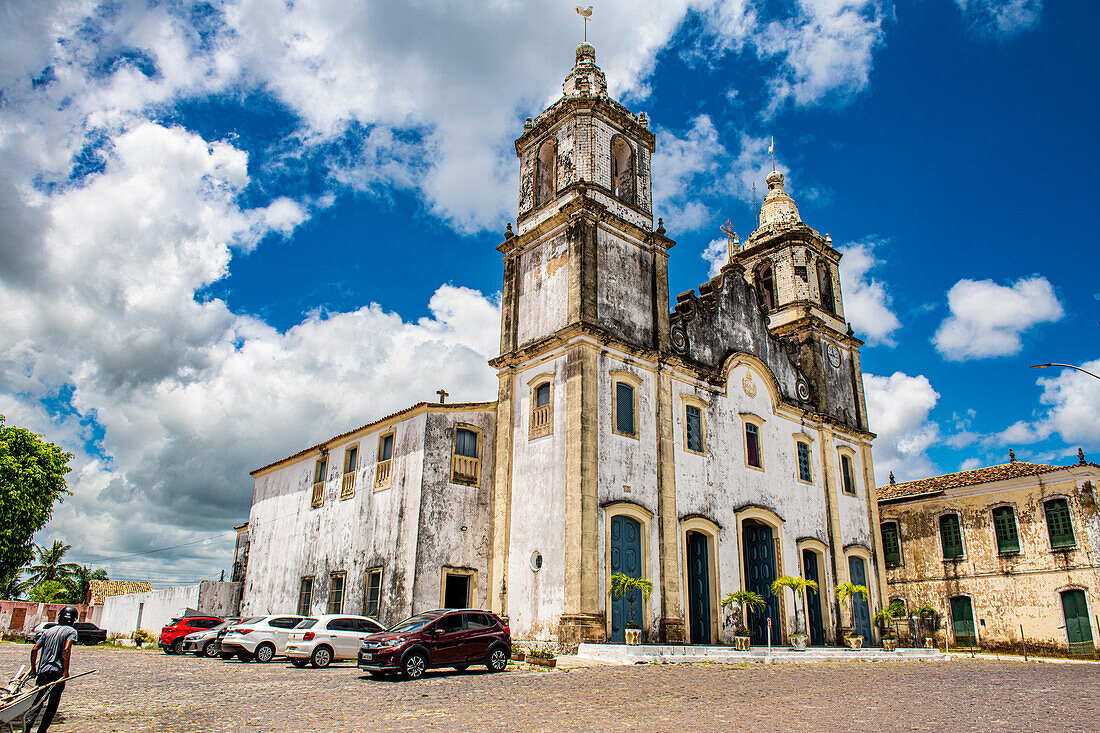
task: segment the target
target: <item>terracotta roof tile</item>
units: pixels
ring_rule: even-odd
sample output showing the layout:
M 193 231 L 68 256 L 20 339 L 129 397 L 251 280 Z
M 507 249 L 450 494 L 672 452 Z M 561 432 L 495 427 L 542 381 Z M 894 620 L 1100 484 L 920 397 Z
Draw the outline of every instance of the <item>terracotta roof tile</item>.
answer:
M 1063 469 L 1068 467 L 1018 461 L 905 482 L 886 485 L 877 489 L 878 501 L 890 501 L 941 493 L 945 490 L 1046 473 Z
M 153 591 L 152 585 L 147 582 L 90 580 L 88 593 L 91 604 L 98 605 L 104 604 L 105 598 L 134 593 Z

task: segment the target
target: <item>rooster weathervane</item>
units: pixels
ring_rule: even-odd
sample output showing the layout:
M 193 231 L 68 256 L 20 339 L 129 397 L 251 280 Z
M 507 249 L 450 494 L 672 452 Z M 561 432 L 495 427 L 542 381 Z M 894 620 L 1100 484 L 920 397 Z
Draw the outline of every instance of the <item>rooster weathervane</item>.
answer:
M 584 37 L 583 37 L 585 44 L 587 41 L 587 23 L 592 15 L 593 13 L 593 6 L 589 6 L 586 8 L 579 6 L 575 6 L 575 11 L 584 19 Z

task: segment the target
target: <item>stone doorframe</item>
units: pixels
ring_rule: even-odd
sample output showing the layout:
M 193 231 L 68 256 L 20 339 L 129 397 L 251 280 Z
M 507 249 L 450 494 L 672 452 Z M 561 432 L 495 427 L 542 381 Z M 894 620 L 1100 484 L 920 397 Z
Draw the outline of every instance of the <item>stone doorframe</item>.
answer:
M 639 504 L 627 501 L 616 501 L 602 506 L 604 536 L 605 540 L 604 567 L 601 604 L 604 610 L 605 624 L 605 638 L 610 639 L 612 631 L 612 616 L 610 608 L 611 544 L 611 521 L 614 516 L 625 515 L 639 522 L 641 542 L 641 564 L 643 577 L 654 582 L 654 594 L 660 594 L 659 579 L 654 579 L 652 575 L 650 526 L 654 514 Z M 649 599 L 642 598 L 642 617 L 641 622 L 643 639 L 647 639 L 651 626 L 651 595 Z
M 719 604 L 720 589 L 718 573 L 718 539 L 720 528 L 718 524 L 704 517 L 695 515 L 680 521 L 681 568 L 683 595 L 681 602 L 684 612 L 684 625 L 687 641 L 690 645 L 691 613 L 689 599 L 689 577 L 687 532 L 697 532 L 707 537 L 708 547 L 708 574 L 710 589 L 711 644 L 718 643 L 721 639 L 720 608 Z
M 785 569 L 786 565 L 783 550 L 783 532 L 784 520 L 772 510 L 759 506 L 751 505 L 735 510 L 740 580 L 740 589 L 747 589 L 743 524 L 747 520 L 755 520 L 772 528 L 775 547 L 776 578 L 786 574 Z M 790 613 L 786 603 L 786 593 L 778 595 L 778 602 L 781 616 L 779 633 L 780 643 L 784 644 L 789 642 Z
M 809 550 L 817 556 L 818 568 L 820 577 L 819 584 L 819 603 L 821 607 L 822 623 L 826 644 L 836 643 L 833 622 L 833 604 L 829 601 L 834 597 L 835 579 L 830 577 L 829 568 L 827 561 L 828 546 L 823 542 L 814 538 L 800 538 L 796 544 L 800 577 L 805 578 L 805 569 L 802 564 L 803 550 Z M 806 616 L 806 623 L 808 629 L 808 609 L 804 609 Z

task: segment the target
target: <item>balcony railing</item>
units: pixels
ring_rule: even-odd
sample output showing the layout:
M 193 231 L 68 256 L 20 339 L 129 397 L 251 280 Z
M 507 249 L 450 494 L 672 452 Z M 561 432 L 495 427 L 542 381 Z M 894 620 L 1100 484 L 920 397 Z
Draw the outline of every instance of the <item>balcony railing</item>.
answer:
M 311 502 L 311 507 L 315 508 L 321 506 L 323 503 L 324 485 L 324 481 L 318 481 L 313 484 Z
M 548 404 L 543 406 L 534 408 L 531 413 L 529 429 L 529 438 L 536 438 L 551 434 L 553 431 L 553 420 L 552 405 Z
M 390 485 L 392 472 L 392 459 L 385 459 L 387 460 L 378 461 L 376 465 L 375 489 L 388 487 Z
M 355 495 L 356 472 L 354 470 L 344 474 L 342 480 L 340 496 L 341 499 L 346 499 Z
M 478 483 L 480 460 L 477 458 L 459 455 L 454 455 L 452 461 L 452 482 L 464 484 L 475 485 Z

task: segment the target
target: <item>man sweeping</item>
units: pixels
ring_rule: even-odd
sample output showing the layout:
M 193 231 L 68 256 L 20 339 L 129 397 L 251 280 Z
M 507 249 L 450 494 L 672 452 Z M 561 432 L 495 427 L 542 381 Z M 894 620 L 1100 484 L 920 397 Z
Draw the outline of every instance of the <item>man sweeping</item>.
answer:
M 78 610 L 72 606 L 67 606 L 58 613 L 56 624 L 43 632 L 31 651 L 31 672 L 36 675 L 36 684 L 40 686 L 50 683 L 68 676 L 71 647 L 78 638 L 78 634 L 74 626 L 78 616 Z M 54 686 L 50 691 L 46 707 L 37 733 L 46 733 L 56 713 L 65 682 Z

